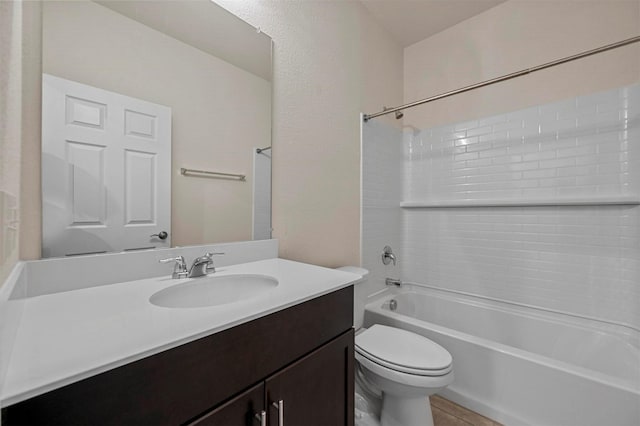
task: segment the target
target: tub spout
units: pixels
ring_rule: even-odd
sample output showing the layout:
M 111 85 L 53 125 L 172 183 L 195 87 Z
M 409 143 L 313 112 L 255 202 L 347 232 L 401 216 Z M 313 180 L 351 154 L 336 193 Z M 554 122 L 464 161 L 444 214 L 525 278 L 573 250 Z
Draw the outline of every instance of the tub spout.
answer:
M 402 281 L 400 279 L 386 278 L 385 280 L 385 284 L 389 286 L 392 285 L 399 287 L 402 285 Z

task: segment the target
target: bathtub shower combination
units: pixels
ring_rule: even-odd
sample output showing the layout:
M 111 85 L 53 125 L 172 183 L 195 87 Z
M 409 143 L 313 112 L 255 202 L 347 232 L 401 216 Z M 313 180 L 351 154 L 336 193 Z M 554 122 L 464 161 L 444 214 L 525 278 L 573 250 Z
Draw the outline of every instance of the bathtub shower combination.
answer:
M 638 366 L 640 349 L 629 342 L 638 336 L 631 331 L 561 314 L 542 311 L 418 285 L 403 284 L 403 288 L 367 306 L 364 325 L 381 324 L 405 329 L 422 335 L 445 347 L 453 356 L 456 375 L 454 383 L 440 393 L 445 397 L 506 424 L 559 425 L 634 425 L 640 418 L 640 370 Z
M 371 271 L 363 327 L 379 324 L 405 329 L 424 336 L 445 348 L 453 356 L 454 382 L 441 392 L 443 396 L 505 424 L 600 426 L 639 425 L 640 417 L 640 84 L 636 84 L 485 118 L 423 129 L 405 126 L 403 130 L 373 119 L 362 126 L 363 172 L 362 248 L 363 266 Z M 398 258 L 398 266 L 384 265 L 379 260 L 384 245 L 391 245 Z M 386 277 L 401 279 L 403 286 L 384 289 Z

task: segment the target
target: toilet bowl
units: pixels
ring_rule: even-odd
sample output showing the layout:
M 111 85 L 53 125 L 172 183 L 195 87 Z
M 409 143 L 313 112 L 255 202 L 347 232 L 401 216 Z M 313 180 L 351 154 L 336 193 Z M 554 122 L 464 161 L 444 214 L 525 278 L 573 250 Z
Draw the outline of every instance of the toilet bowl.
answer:
M 373 386 L 382 393 L 382 404 L 380 419 L 382 426 L 430 426 L 434 424 L 428 397 L 450 384 L 453 380 L 452 357 L 443 347 L 420 335 L 400 329 L 377 324 L 356 335 L 355 348 L 355 357 L 368 384 Z
M 382 426 L 433 426 L 433 419 L 429 400 L 429 396 L 436 393 L 453 382 L 452 357 L 446 349 L 425 337 L 409 331 L 397 328 L 376 324 L 366 329 L 360 329 L 355 336 L 355 356 L 360 374 L 357 378 L 356 388 L 360 388 L 366 400 L 380 394 L 382 401 L 380 412 L 380 421 Z M 368 274 L 366 269 L 354 267 L 343 267 L 338 269 L 362 275 L 364 283 Z M 358 304 L 356 299 L 354 324 L 360 324 Z M 376 401 L 364 405 L 377 406 Z

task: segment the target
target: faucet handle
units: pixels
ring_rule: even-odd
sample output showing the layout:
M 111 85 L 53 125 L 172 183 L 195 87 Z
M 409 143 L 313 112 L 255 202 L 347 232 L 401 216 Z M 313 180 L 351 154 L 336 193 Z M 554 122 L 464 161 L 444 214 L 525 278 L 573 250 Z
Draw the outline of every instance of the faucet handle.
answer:
M 202 257 L 204 258 L 208 258 L 209 260 L 205 269 L 207 273 L 213 273 L 217 270 L 215 270 L 215 266 L 213 264 L 212 256 L 219 255 L 225 255 L 225 253 L 223 252 L 208 252 Z
M 172 278 L 183 278 L 187 276 L 187 268 L 185 260 L 183 256 L 176 256 L 178 257 L 163 259 L 159 260 L 159 263 L 164 263 L 175 262 L 174 269 L 172 276 Z
M 178 257 L 164 259 L 160 259 L 159 262 L 160 263 L 167 263 L 175 261 L 178 264 L 185 264 L 185 260 L 183 256 L 176 256 Z
M 208 252 L 203 255 L 199 257 L 194 260 L 194 263 L 205 262 L 203 261 L 208 261 L 208 263 L 211 263 L 212 259 L 212 256 L 217 255 L 224 255 L 225 253 L 212 252 Z
M 212 256 L 219 255 L 223 255 L 226 253 L 222 252 L 208 252 L 204 254 L 204 255 L 197 259 L 198 260 L 206 260 L 208 259 L 211 263 L 212 259 Z
M 396 256 L 394 255 L 391 247 L 387 245 L 387 246 L 384 247 L 383 252 L 381 257 L 382 259 L 382 264 L 387 265 L 392 262 L 395 267 L 396 263 Z

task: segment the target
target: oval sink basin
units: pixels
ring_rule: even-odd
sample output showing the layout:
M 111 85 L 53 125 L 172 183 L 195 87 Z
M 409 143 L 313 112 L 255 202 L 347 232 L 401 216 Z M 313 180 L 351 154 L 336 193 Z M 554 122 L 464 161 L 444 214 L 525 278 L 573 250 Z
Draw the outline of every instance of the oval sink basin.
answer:
M 169 287 L 155 293 L 149 299 L 152 304 L 163 307 L 176 308 L 191 308 L 217 306 L 255 298 L 277 287 L 279 281 L 272 277 L 264 275 L 243 275 L 213 276 L 198 278 Z

